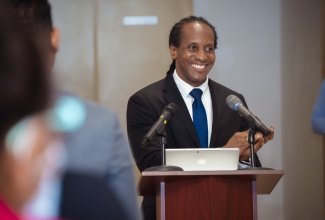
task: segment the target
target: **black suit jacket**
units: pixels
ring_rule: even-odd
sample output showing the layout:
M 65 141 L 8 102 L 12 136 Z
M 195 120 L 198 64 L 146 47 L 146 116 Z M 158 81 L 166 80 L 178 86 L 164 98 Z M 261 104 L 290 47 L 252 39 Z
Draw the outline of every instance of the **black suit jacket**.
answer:
M 178 108 L 177 112 L 173 119 L 166 125 L 167 141 L 167 148 L 199 148 L 199 142 L 194 125 L 185 103 L 179 91 L 173 78 L 172 74 L 168 74 L 165 78 L 142 89 L 131 96 L 128 102 L 127 113 L 127 128 L 129 140 L 137 166 L 141 172 L 149 167 L 161 165 L 161 152 L 160 137 L 157 137 L 153 140 L 144 148 L 141 147 L 141 143 L 144 137 L 151 127 L 158 119 L 166 105 L 173 103 L 177 104 Z M 209 79 L 209 87 L 212 101 L 213 115 L 212 130 L 210 142 L 210 148 L 221 147 L 225 145 L 235 132 L 244 131 L 248 129 L 248 125 L 244 119 L 240 117 L 238 113 L 230 109 L 226 103 L 226 98 L 232 94 L 240 98 L 244 105 L 247 107 L 244 97 L 240 94 L 225 87 Z M 142 206 L 154 204 L 154 199 L 149 200 L 145 198 Z M 256 159 L 257 166 L 260 166 L 258 159 Z
M 150 85 L 142 89 L 131 96 L 128 102 L 127 113 L 127 130 L 130 143 L 136 163 L 140 171 L 142 171 L 149 167 L 161 165 L 160 138 L 157 137 L 144 148 L 141 147 L 141 143 L 145 135 L 151 127 L 158 119 L 166 105 L 173 103 L 177 104 L 178 108 L 176 115 L 166 126 L 167 140 L 167 148 L 199 148 L 199 142 L 194 125 L 191 118 L 185 103 L 177 87 L 172 75 L 170 74 L 164 79 Z M 226 98 L 231 94 L 235 95 L 242 100 L 243 104 L 247 107 L 244 97 L 240 94 L 221 85 L 209 79 L 209 87 L 212 99 L 213 117 L 212 130 L 210 144 L 210 148 L 223 147 L 235 132 L 247 130 L 249 127 L 245 120 L 239 116 L 239 114 L 228 107 L 226 103 Z

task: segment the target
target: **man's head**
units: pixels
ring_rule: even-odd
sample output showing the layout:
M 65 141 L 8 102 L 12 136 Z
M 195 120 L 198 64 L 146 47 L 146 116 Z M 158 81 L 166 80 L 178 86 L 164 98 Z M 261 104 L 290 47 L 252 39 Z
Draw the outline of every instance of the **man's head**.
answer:
M 51 15 L 51 7 L 48 0 L 1 0 L 7 2 L 14 15 L 29 29 L 34 33 L 34 36 L 42 49 L 42 55 L 47 58 L 47 65 L 50 70 L 54 62 L 55 55 L 58 49 L 59 43 L 59 33 L 58 29 L 53 27 Z
M 205 80 L 215 61 L 215 54 L 214 52 L 217 47 L 217 35 L 214 27 L 207 21 L 201 17 L 190 16 L 182 20 L 174 25 L 170 33 L 169 44 L 170 51 L 173 62 L 167 74 L 172 74 L 175 68 L 179 76 L 187 83 L 195 87 L 201 85 Z

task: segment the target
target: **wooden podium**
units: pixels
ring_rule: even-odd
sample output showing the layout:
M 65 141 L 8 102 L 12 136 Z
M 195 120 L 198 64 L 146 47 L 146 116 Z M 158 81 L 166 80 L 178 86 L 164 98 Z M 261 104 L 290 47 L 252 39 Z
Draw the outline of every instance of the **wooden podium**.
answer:
M 149 172 L 142 172 L 139 188 L 140 195 L 145 196 L 156 196 L 157 208 L 157 219 L 162 220 L 231 220 L 248 220 L 257 219 L 257 194 L 270 194 L 278 182 L 284 174 L 284 170 L 238 170 L 236 171 L 177 171 L 159 172 L 155 171 Z

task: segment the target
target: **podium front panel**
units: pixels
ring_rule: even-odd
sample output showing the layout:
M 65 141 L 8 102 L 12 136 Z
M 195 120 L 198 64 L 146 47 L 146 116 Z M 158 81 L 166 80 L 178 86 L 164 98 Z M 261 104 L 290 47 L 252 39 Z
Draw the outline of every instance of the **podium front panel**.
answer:
M 202 220 L 222 220 L 226 219 L 231 220 L 248 219 L 257 220 L 257 194 L 269 194 L 278 182 L 284 173 L 283 171 L 273 170 L 246 170 L 244 171 L 205 171 L 201 172 L 185 171 L 159 172 L 143 172 L 139 186 L 140 195 L 147 196 L 156 195 L 157 207 L 157 219 L 180 220 L 180 219 L 195 220 L 199 219 Z
M 252 182 L 248 180 L 240 180 L 228 178 L 204 177 L 196 179 L 165 183 L 164 197 L 165 199 L 165 219 L 172 220 L 184 219 L 191 220 L 208 220 L 212 219 L 216 220 L 233 219 L 253 219 L 254 213 L 254 196 Z M 157 213 L 161 213 L 159 210 Z

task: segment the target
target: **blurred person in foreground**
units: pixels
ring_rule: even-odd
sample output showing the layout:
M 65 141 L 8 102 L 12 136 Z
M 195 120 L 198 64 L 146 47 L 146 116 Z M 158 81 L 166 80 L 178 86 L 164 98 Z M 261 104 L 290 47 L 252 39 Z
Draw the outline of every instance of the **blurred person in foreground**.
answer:
M 166 126 L 167 140 L 167 148 L 240 148 L 240 166 L 247 166 L 250 155 L 250 149 L 247 137 L 249 127 L 245 120 L 227 106 L 226 100 L 229 95 L 235 95 L 240 98 L 243 104 L 247 107 L 244 97 L 240 94 L 210 79 L 208 75 L 215 61 L 215 50 L 217 46 L 217 34 L 213 25 L 201 17 L 191 16 L 182 19 L 172 27 L 169 37 L 169 46 L 172 62 L 165 78 L 142 89 L 130 97 L 127 109 L 127 126 L 130 143 L 137 166 L 141 172 L 150 167 L 162 165 L 160 137 L 154 137 L 146 147 L 141 146 L 143 138 L 160 116 L 164 108 L 170 103 L 175 103 L 178 107 L 176 115 Z M 142 207 L 145 220 L 156 219 L 155 197 L 144 197 Z M 255 134 L 255 153 L 274 136 L 274 130 L 271 126 L 270 135 L 264 136 L 260 133 Z M 205 117 L 197 117 L 193 110 L 199 102 Z M 256 166 L 262 166 L 256 154 Z M 197 98 L 198 92 L 202 96 Z
M 314 133 L 318 134 L 325 135 L 325 80 L 323 80 L 318 94 L 317 99 L 315 103 L 311 119 L 312 129 Z
M 52 191 L 49 189 L 44 189 L 30 206 L 29 211 L 46 217 L 58 215 L 62 217 L 74 220 L 90 219 L 94 220 L 99 219 L 125 219 L 136 220 L 141 218 L 137 197 L 137 190 L 135 184 L 135 179 L 132 158 L 129 146 L 115 112 L 109 109 L 87 101 L 74 97 L 81 102 L 85 110 L 85 121 L 82 127 L 72 134 L 65 136 L 64 141 L 65 149 L 67 157 L 65 167 L 65 171 L 60 188 L 60 198 L 55 201 L 49 201 L 49 206 L 52 213 L 44 212 L 41 201 L 46 197 L 46 192 Z M 25 26 L 34 32 L 35 39 L 39 39 L 42 49 L 42 53 L 47 61 L 47 68 L 51 71 L 59 45 L 59 33 L 58 29 L 52 26 L 51 9 L 49 2 L 46 0 L 4 0 L 11 3 L 11 8 L 19 19 L 24 22 Z M 59 91 L 57 97 L 73 97 L 75 96 Z
M 1 90 L 0 97 L 0 220 L 28 219 L 22 215 L 23 209 L 35 192 L 44 173 L 47 166 L 46 155 L 47 147 L 51 142 L 56 140 L 56 136 L 53 133 L 46 113 L 50 105 L 50 100 L 51 88 L 47 79 L 47 75 L 37 46 L 34 39 L 31 38 L 32 34 L 22 26 L 19 23 L 5 8 L 4 2 L 0 2 L 0 86 Z

